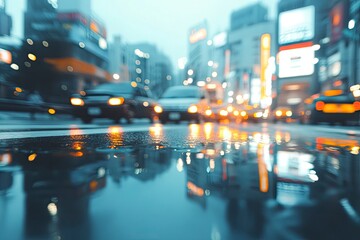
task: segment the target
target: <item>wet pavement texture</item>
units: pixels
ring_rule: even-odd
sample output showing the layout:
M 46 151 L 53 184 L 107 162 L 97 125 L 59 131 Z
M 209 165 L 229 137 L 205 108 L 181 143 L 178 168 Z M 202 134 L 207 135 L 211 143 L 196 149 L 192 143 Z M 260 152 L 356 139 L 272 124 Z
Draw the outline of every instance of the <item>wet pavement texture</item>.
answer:
M 109 127 L 105 134 L 85 135 L 81 129 L 70 129 L 70 136 L 2 140 L 0 144 L 0 239 L 179 239 L 360 239 L 360 185 L 359 140 L 350 136 L 309 134 L 295 134 L 270 128 L 232 128 L 228 126 L 212 124 L 192 124 L 174 128 L 165 128 L 161 125 L 152 125 L 144 132 L 126 132 L 120 126 Z

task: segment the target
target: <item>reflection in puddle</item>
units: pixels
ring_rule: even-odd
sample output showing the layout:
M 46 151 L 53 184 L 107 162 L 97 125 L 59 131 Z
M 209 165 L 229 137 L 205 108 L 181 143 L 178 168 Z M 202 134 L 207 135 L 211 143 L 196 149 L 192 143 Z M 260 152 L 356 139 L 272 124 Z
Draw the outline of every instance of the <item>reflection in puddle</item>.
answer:
M 336 224 L 342 237 L 350 240 L 359 232 L 360 184 L 359 141 L 319 137 L 315 139 L 297 140 L 287 132 L 266 133 L 235 130 L 227 126 L 204 125 L 190 124 L 188 128 L 187 147 L 167 146 L 163 143 L 167 133 L 161 125 L 153 125 L 149 130 L 150 143 L 124 145 L 127 138 L 121 127 L 110 127 L 106 136 L 106 142 L 95 147 L 78 134 L 72 135 L 66 151 L 52 150 L 42 147 L 18 148 L 4 147 L 0 152 L 0 218 L 24 218 L 24 238 L 75 238 L 90 239 L 102 235 L 93 226 L 94 221 L 105 229 L 107 223 L 98 221 L 105 212 L 109 221 L 121 224 L 124 232 L 112 234 L 118 239 L 139 228 L 152 232 L 147 226 L 155 217 L 147 212 L 155 207 L 156 221 L 166 225 L 167 221 L 165 216 L 169 215 L 174 223 L 178 223 L 189 230 L 170 228 L 163 228 L 160 235 L 169 239 L 177 234 L 186 238 L 206 239 L 213 235 L 227 239 L 237 239 L 241 237 L 275 239 L 296 237 L 308 239 L 321 238 L 333 232 L 327 228 L 325 232 L 317 231 L 328 224 Z M 10 201 L 9 193 L 14 199 L 24 193 L 24 204 L 10 206 L 3 203 Z M 315 230 L 314 236 L 306 235 L 307 231 L 290 231 L 307 226 L 310 221 Z M 139 208 L 138 201 L 144 204 L 136 216 L 137 226 L 131 225 L 132 212 Z M 193 228 L 183 212 L 196 222 L 208 227 Z M 0 228 L 1 232 L 12 233 L 13 227 L 5 225 Z M 146 198 L 136 199 L 139 193 L 147 193 Z M 122 213 L 114 211 L 122 206 Z M 311 220 L 304 217 L 306 213 L 311 216 Z M 163 203 L 164 208 L 158 206 L 158 202 Z M 211 141 L 215 137 L 222 141 Z M 288 220 L 297 220 L 292 223 Z M 326 212 L 332 213 L 331 217 Z

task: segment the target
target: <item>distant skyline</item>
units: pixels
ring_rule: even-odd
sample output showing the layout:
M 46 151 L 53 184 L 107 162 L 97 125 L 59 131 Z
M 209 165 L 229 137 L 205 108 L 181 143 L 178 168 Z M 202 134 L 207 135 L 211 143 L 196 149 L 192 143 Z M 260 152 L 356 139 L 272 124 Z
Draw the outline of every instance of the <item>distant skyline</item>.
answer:
M 169 56 L 173 63 L 174 67 L 178 58 L 187 56 L 187 34 L 190 28 L 195 25 L 204 20 L 208 22 L 210 36 L 222 31 L 227 30 L 230 24 L 230 16 L 233 11 L 243 7 L 257 2 L 261 2 L 269 8 L 270 17 L 274 18 L 276 10 L 276 4 L 277 0 L 265 0 L 261 1 L 257 0 L 196 0 L 169 1 L 159 0 L 137 0 L 136 3 L 127 1 L 114 1 L 110 4 L 105 4 L 103 0 L 92 0 L 92 6 L 93 12 L 103 20 L 106 25 L 108 33 L 108 41 L 112 41 L 114 35 L 120 35 L 125 42 L 133 44 L 134 43 L 146 42 L 155 44 L 159 49 Z M 7 12 L 13 16 L 13 35 L 19 37 L 23 37 L 23 14 L 26 9 L 26 0 L 8 0 Z

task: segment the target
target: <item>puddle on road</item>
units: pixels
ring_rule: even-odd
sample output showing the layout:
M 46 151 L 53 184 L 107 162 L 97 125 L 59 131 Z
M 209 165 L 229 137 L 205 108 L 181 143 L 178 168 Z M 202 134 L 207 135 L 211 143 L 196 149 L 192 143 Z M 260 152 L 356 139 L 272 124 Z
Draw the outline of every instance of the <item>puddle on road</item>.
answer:
M 85 136 L 78 133 L 62 138 L 13 141 L 2 142 L 0 150 L 0 231 L 6 239 L 60 239 L 76 238 L 87 239 L 292 239 L 357 239 L 360 233 L 360 182 L 359 141 L 349 138 L 318 137 L 310 139 L 297 139 L 288 132 L 248 132 L 223 126 L 193 124 L 178 131 L 166 131 L 159 125 L 151 126 L 148 133 L 125 133 L 118 127 L 111 127 L 106 135 Z

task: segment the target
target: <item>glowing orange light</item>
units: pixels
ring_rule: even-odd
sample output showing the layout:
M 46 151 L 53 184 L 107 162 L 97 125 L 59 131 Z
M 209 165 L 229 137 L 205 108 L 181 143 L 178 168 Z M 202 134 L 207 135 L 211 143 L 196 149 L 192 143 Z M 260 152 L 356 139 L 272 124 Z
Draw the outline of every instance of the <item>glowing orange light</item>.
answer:
M 353 103 L 355 110 L 355 111 L 359 111 L 360 109 L 360 102 L 358 101 L 357 101 Z
M 28 156 L 28 161 L 32 162 L 33 161 L 36 159 L 37 155 L 38 154 L 34 153 Z
M 187 184 L 187 188 L 191 191 L 190 192 L 197 196 L 201 197 L 204 196 L 204 190 L 201 188 L 197 186 L 193 183 L 192 182 L 188 182 Z
M 325 103 L 321 101 L 318 101 L 316 104 L 316 110 L 318 111 L 322 111 L 324 109 L 325 105 Z
M 201 29 L 197 31 L 193 31 L 189 38 L 189 41 L 192 45 L 193 44 L 199 41 L 203 40 L 207 37 L 207 33 L 206 29 L 202 28 L 204 29 Z
M 51 108 L 49 110 L 48 108 L 48 112 L 51 116 L 52 115 L 56 114 L 56 110 Z
M 96 190 L 98 187 L 98 182 L 96 181 L 91 181 L 89 185 L 90 189 L 92 192 Z
M 339 13 L 335 13 L 333 17 L 333 21 L 332 21 L 334 26 L 338 26 L 340 24 L 341 20 L 341 15 Z

